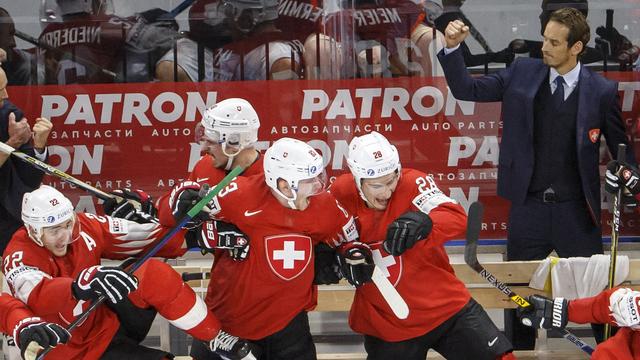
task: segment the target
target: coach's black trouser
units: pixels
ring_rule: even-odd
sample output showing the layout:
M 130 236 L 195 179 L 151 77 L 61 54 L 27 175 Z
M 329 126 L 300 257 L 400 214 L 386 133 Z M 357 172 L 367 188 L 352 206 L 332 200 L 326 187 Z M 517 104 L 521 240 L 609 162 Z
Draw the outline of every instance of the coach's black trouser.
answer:
M 507 250 L 507 260 L 513 261 L 522 260 L 542 260 L 555 250 L 559 257 L 588 257 L 592 255 L 602 253 L 602 243 L 601 228 L 593 223 L 585 199 L 555 203 L 543 202 L 540 198 L 528 197 L 522 205 L 512 204 L 509 216 Z M 522 325 L 513 309 L 504 310 L 505 332 L 516 350 L 530 350 L 535 348 L 535 329 Z M 593 324 L 594 335 L 598 334 L 598 325 Z

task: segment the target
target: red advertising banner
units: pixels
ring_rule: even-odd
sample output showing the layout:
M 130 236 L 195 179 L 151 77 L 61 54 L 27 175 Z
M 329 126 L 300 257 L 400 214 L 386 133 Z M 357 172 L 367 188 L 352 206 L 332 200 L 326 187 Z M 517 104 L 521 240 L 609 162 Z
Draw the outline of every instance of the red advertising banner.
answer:
M 186 177 L 200 155 L 199 145 L 195 143 L 193 131 L 203 109 L 222 99 L 233 97 L 245 98 L 253 104 L 260 116 L 259 149 L 265 150 L 277 138 L 291 137 L 306 141 L 322 153 L 330 176 L 348 171 L 345 159 L 350 138 L 375 130 L 385 135 L 399 149 L 403 166 L 418 169 L 432 175 L 441 188 L 465 207 L 478 199 L 485 203 L 485 221 L 482 237 L 486 239 L 505 238 L 509 202 L 496 196 L 496 177 L 502 124 L 499 103 L 479 103 L 459 101 L 451 95 L 443 78 L 396 78 L 334 81 L 265 81 L 222 83 L 161 83 L 16 87 L 10 88 L 11 100 L 22 109 L 30 120 L 42 115 L 52 120 L 54 128 L 49 141 L 50 163 L 65 172 L 105 191 L 126 187 L 144 189 L 156 197 L 170 190 L 172 185 Z M 623 118 L 634 141 L 640 117 L 640 72 L 607 73 L 609 78 L 619 81 Z M 44 182 L 61 190 L 76 202 L 78 211 L 101 212 L 98 200 L 56 178 L 47 177 Z M 631 211 L 623 214 L 622 235 L 640 236 L 640 218 Z M 610 157 L 603 144 L 601 174 Z M 610 208 L 610 197 L 603 191 L 603 209 Z M 612 215 L 604 210 L 602 221 L 609 221 Z M 610 234 L 610 228 L 605 225 L 602 234 Z

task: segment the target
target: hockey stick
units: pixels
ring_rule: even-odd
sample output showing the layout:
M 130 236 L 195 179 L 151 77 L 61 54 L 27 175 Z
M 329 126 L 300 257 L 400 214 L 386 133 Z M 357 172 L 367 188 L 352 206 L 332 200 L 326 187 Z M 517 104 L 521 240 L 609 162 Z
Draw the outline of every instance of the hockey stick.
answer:
M 115 73 L 109 70 L 105 69 L 91 61 L 75 55 L 69 52 L 52 46 L 44 42 L 39 40 L 34 37 L 23 32 L 15 29 L 15 36 L 47 51 L 51 51 L 60 54 L 71 57 L 78 63 L 82 65 L 86 66 L 103 73 L 113 79 L 114 79 L 118 76 Z
M 225 187 L 237 176 L 244 170 L 241 166 L 237 166 L 218 183 L 212 190 L 208 191 L 204 197 L 190 209 L 184 217 L 159 241 L 136 261 L 126 269 L 128 274 L 132 274 L 150 258 L 154 256 L 160 249 L 180 231 L 185 224 L 191 220 Z M 70 332 L 86 319 L 98 306 L 106 300 L 106 296 L 102 295 L 95 301 L 66 328 Z M 38 356 L 37 360 L 41 360 L 53 348 L 49 347 Z
M 385 300 L 395 315 L 400 319 L 406 319 L 409 314 L 409 310 L 408 306 L 395 287 L 390 282 L 378 266 L 376 264 L 371 278 Z
M 622 206 L 623 186 L 619 186 L 618 190 L 614 197 L 613 206 L 611 239 L 610 252 L 610 260 L 608 278 L 608 289 L 614 288 L 617 256 L 617 251 L 619 236 L 619 229 L 621 216 Z M 619 164 L 624 163 L 625 159 L 626 145 L 621 143 L 618 146 L 617 160 Z M 604 340 L 608 339 L 611 335 L 611 325 L 607 323 L 604 330 Z
M 492 274 L 485 269 L 479 262 L 477 258 L 477 244 L 482 224 L 483 208 L 481 202 L 475 202 L 470 205 L 467 224 L 466 242 L 464 255 L 465 263 L 469 266 L 488 282 L 510 298 L 514 302 L 520 307 L 524 308 L 532 305 L 526 299 L 517 294 L 505 284 L 501 282 Z M 564 338 L 570 341 L 582 350 L 590 355 L 593 353 L 594 349 L 589 345 L 565 329 L 558 329 Z
M 0 142 L 0 152 L 12 155 L 46 173 L 57 177 L 70 184 L 76 186 L 101 199 L 104 200 L 114 199 L 116 196 L 105 192 L 90 185 L 36 158 L 22 152 L 18 151 L 9 145 L 3 142 Z

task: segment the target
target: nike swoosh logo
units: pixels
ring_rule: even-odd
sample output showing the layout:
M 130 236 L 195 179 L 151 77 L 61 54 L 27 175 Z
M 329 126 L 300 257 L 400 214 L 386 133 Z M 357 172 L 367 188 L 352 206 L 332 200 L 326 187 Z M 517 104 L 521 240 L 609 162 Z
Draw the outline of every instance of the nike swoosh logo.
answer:
M 247 210 L 248 211 L 245 211 L 244 215 L 247 217 L 255 215 L 263 211 L 261 210 L 253 211 L 251 212 Z
M 209 179 L 209 177 L 204 177 L 206 178 L 198 178 L 197 177 L 196 182 L 200 183 L 198 182 L 202 182 L 205 181 Z
M 491 347 L 497 342 L 498 338 L 497 335 L 494 339 L 488 342 L 488 346 Z

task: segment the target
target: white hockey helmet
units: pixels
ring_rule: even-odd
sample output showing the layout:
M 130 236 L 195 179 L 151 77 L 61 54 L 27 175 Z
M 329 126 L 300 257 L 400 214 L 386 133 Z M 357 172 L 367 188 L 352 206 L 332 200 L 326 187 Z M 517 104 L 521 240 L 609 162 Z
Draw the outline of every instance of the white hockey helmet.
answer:
M 233 20 L 236 24 L 239 30 L 246 32 L 250 32 L 259 24 L 268 21 L 276 20 L 278 17 L 278 0 L 220 0 L 222 11 L 226 17 Z
M 258 115 L 250 103 L 246 100 L 238 98 L 230 98 L 219 102 L 206 110 L 202 119 L 201 124 L 204 131 L 204 135 L 211 140 L 217 142 L 221 145 L 224 154 L 229 157 L 235 156 L 243 149 L 254 144 L 258 139 L 258 130 L 260 126 Z M 238 149 L 233 153 L 226 152 L 228 144 Z
M 347 162 L 351 172 L 355 179 L 356 184 L 362 198 L 367 201 L 362 191 L 362 179 L 378 178 L 396 172 L 400 175 L 401 169 L 401 165 L 397 149 L 382 135 L 375 131 L 368 134 L 353 138 L 349 145 L 349 149 L 347 157 Z
M 309 145 L 302 141 L 290 138 L 281 138 L 274 143 L 270 148 L 266 150 L 263 165 L 266 184 L 278 194 L 287 200 L 290 207 L 296 209 L 294 202 L 300 195 L 310 196 L 318 194 L 325 190 L 327 181 L 322 156 L 314 149 Z M 293 193 L 293 197 L 289 197 L 282 193 L 278 188 L 278 179 L 286 180 Z
M 32 240 L 40 246 L 44 246 L 42 239 L 43 230 L 44 228 L 58 225 L 74 217 L 74 208 L 70 200 L 54 188 L 46 185 L 41 185 L 39 188 L 29 193 L 25 193 L 23 197 L 21 217 Z

